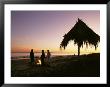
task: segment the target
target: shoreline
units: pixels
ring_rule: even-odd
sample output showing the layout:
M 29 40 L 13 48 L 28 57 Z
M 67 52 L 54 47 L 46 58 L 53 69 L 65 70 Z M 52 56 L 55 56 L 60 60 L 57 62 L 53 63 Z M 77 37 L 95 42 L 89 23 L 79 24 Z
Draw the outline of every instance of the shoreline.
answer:
M 16 57 L 11 57 L 11 60 L 17 60 L 26 59 L 30 59 L 30 56 L 14 56 Z M 59 57 L 78 57 L 78 55 L 52 55 L 51 59 Z M 93 53 L 89 54 L 83 54 L 79 56 L 85 56 L 95 54 L 101 54 L 99 53 Z M 40 57 L 39 56 L 35 56 L 35 60 L 36 58 L 40 59 Z

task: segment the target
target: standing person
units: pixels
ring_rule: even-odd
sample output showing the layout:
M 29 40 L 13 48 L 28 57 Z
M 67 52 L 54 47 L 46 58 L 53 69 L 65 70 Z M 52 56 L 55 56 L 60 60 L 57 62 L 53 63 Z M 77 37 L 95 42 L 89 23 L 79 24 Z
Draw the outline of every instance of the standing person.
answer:
M 50 64 L 50 58 L 51 54 L 49 50 L 47 50 L 47 60 Z
M 30 54 L 31 64 L 34 63 L 34 53 L 32 48 Z
M 41 60 L 41 65 L 44 66 L 45 62 L 44 64 L 45 54 L 43 49 L 42 51 Z

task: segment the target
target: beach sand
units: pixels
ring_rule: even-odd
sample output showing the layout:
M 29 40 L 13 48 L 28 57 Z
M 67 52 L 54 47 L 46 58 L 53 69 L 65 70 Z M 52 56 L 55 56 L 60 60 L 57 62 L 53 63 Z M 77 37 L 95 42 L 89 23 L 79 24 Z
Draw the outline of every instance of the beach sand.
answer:
M 100 55 L 99 53 L 95 53 L 93 54 L 78 56 L 58 56 L 51 58 L 50 62 L 47 61 L 45 62 L 45 66 L 42 66 L 38 64 L 34 64 L 32 65 L 28 62 L 30 62 L 30 59 L 26 58 L 17 60 L 11 60 L 11 76 L 14 77 L 99 77 L 100 75 Z

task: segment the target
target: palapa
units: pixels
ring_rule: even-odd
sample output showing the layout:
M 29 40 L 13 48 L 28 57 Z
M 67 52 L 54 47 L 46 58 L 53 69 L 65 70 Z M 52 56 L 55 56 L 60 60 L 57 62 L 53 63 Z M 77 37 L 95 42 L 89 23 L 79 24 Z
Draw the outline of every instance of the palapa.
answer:
M 85 24 L 82 20 L 78 18 L 78 22 L 76 22 L 76 24 L 74 26 L 68 33 L 63 36 L 64 37 L 60 45 L 60 48 L 64 48 L 64 50 L 67 45 L 68 45 L 69 41 L 73 40 L 75 45 L 76 43 L 78 47 L 78 57 L 80 54 L 80 49 L 82 45 L 82 48 L 85 43 L 87 48 L 88 46 L 89 45 L 93 45 L 95 47 L 95 51 L 98 46 L 99 41 L 100 43 L 100 36 L 97 34 Z

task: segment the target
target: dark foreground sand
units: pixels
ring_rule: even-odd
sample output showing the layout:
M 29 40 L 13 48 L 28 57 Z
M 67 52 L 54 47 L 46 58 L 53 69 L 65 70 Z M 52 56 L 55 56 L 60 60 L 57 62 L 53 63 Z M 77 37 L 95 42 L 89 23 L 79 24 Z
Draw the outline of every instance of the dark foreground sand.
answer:
M 62 56 L 58 56 L 51 59 L 50 63 L 46 62 L 46 65 L 45 66 L 41 66 L 36 64 L 37 65 L 32 65 L 28 62 L 30 61 L 29 59 L 15 60 L 11 60 L 11 76 L 14 77 L 99 77 L 100 75 L 100 55 L 99 53 L 95 53 L 95 54 L 84 55 L 77 57 L 79 56 L 65 56 L 67 57 Z

